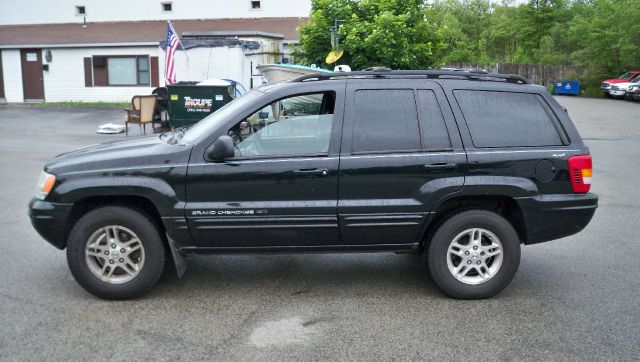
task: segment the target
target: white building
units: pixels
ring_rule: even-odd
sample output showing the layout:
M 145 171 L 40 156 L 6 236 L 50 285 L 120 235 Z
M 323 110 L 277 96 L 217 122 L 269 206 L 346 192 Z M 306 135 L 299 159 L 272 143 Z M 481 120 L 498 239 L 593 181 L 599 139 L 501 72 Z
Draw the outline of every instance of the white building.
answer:
M 108 0 L 56 0 L 1 0 L 0 5 L 0 101 L 15 102 L 42 101 L 129 101 L 134 94 L 149 94 L 155 87 L 164 85 L 164 50 L 161 44 L 166 38 L 167 20 L 171 20 L 187 49 L 176 53 L 176 66 L 177 80 L 200 80 L 212 78 L 233 79 L 249 89 L 256 65 L 286 61 L 292 44 L 297 42 L 296 27 L 309 16 L 310 0 L 240 0 L 232 1 L 210 0 Z

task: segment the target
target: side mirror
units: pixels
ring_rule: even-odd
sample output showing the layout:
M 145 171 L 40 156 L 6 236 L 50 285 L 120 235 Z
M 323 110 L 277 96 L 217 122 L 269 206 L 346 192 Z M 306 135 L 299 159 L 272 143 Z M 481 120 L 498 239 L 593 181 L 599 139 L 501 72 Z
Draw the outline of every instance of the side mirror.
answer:
M 206 151 L 206 157 L 208 160 L 219 161 L 223 161 L 234 156 L 234 144 L 232 138 L 227 135 L 223 135 L 218 138 Z

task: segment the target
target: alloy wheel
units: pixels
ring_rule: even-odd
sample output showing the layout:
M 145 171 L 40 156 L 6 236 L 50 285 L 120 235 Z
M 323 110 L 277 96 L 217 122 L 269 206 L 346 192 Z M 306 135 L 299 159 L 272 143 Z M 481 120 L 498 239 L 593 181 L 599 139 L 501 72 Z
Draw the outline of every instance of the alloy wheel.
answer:
M 85 258 L 87 265 L 93 274 L 102 281 L 111 284 L 121 284 L 129 282 L 139 274 L 143 267 L 145 260 L 145 253 L 143 244 L 137 235 L 131 230 L 125 227 L 116 225 L 109 225 L 101 228 L 95 231 L 89 238 L 86 244 L 85 251 Z
M 467 284 L 475 285 L 485 283 L 497 274 L 502 264 L 503 258 L 503 247 L 498 237 L 489 230 L 481 228 L 472 228 L 459 233 L 450 243 L 447 253 L 447 265 L 450 272 L 458 281 Z

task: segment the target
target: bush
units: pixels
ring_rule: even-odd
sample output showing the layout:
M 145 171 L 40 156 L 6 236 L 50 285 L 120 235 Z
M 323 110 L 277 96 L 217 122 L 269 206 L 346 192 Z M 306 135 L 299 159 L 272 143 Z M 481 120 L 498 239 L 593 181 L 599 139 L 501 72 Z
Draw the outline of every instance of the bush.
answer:
M 586 87 L 583 87 L 582 93 L 581 94 L 588 97 L 600 98 L 604 97 L 604 95 L 601 90 L 599 86 L 590 86 Z

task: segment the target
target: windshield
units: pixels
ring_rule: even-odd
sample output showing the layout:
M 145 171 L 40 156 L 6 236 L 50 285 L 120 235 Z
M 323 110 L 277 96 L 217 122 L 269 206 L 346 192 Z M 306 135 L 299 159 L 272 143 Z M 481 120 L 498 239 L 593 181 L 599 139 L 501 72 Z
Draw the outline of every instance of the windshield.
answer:
M 618 78 L 620 79 L 630 79 L 632 76 L 633 75 L 629 73 L 625 73 Z
M 228 116 L 265 94 L 259 91 L 253 90 L 237 98 L 203 119 L 186 130 L 180 140 L 184 143 L 191 143 L 202 136 L 210 133 L 221 123 L 227 120 Z

